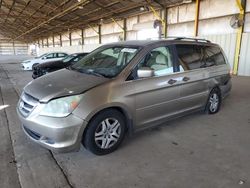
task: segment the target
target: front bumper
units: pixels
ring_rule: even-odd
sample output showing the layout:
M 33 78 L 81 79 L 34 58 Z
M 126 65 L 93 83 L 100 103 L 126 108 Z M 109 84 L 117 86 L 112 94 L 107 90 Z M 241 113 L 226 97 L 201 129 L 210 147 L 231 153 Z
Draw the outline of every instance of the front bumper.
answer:
M 35 117 L 29 116 L 25 118 L 20 113 L 17 107 L 17 113 L 22 123 L 23 129 L 26 135 L 32 140 L 46 148 L 58 152 L 65 152 L 79 150 L 82 138 L 83 132 L 87 124 L 87 122 L 72 114 L 66 117 L 62 118 L 57 118 L 42 116 L 39 115 Z
M 21 66 L 23 70 L 32 70 L 32 69 L 29 64 L 25 63 L 22 63 Z

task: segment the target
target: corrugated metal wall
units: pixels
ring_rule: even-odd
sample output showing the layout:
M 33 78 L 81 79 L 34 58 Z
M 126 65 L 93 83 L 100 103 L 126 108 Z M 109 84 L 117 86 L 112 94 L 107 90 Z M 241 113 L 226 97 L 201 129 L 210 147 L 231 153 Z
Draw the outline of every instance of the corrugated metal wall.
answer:
M 0 55 L 17 55 L 22 54 L 27 55 L 28 53 L 28 45 L 23 43 L 17 42 L 13 44 L 14 43 L 8 42 L 0 42 Z
M 250 76 L 250 33 L 244 33 L 243 35 L 241 48 L 240 57 L 238 73 L 238 75 L 246 76 Z

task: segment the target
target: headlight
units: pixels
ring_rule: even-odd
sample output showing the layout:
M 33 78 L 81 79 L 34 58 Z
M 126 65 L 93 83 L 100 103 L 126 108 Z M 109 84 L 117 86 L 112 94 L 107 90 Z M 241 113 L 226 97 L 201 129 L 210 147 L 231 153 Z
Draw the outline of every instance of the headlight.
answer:
M 76 96 L 72 96 L 55 99 L 46 104 L 45 105 L 41 111 L 40 114 L 41 115 L 55 117 L 65 117 L 69 115 L 79 104 L 81 99 L 82 99 L 83 95 L 74 95 Z

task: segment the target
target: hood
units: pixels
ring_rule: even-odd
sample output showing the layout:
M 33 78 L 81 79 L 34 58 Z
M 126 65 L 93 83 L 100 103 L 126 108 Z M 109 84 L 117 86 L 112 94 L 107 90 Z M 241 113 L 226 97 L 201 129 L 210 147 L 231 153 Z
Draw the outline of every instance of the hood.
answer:
M 65 69 L 63 69 L 46 75 L 34 80 L 27 85 L 25 86 L 24 91 L 28 94 L 36 98 L 41 102 L 47 102 L 52 99 L 55 98 L 71 95 L 79 94 L 92 88 L 109 80 L 108 78 L 93 76 L 95 75 L 90 75 L 81 73 L 71 70 Z
M 33 58 L 34 59 L 30 59 L 22 61 L 22 63 L 28 63 L 33 60 L 35 59 Z
M 58 61 L 54 61 L 50 62 L 42 63 L 38 65 L 37 66 L 37 67 L 42 69 L 53 68 L 53 69 L 56 68 L 62 68 L 66 67 L 66 63 L 62 63 L 64 62 L 60 60 Z

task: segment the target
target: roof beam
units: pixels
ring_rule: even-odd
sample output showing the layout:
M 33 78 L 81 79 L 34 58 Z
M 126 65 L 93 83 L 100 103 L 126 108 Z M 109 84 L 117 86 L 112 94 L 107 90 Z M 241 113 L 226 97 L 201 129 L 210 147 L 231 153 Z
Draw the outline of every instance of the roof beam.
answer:
M 16 2 L 16 0 L 13 0 L 12 4 L 6 17 L 4 22 L 5 24 L 7 19 L 8 19 L 11 12 Z
M 84 27 L 81 27 L 79 26 L 84 25 L 86 28 L 92 21 L 92 23 L 97 21 L 102 18 L 109 17 L 113 17 L 114 14 L 113 13 L 109 11 L 109 12 L 103 14 L 97 15 L 99 16 L 92 17 L 89 19 L 82 22 L 76 20 L 80 18 L 73 19 L 77 24 L 72 24 L 71 26 L 67 26 L 67 30 L 70 29 L 72 31 L 77 30 Z M 123 8 L 117 9 L 117 14 L 120 13 L 127 11 L 127 10 L 142 6 L 142 5 L 137 3 L 133 3 L 131 6 Z M 58 27 L 59 25 L 63 25 L 61 24 L 56 25 L 56 26 L 49 29 L 43 30 L 45 31 L 38 32 L 38 36 L 39 35 L 46 32 L 51 32 L 52 29 L 54 33 L 54 29 Z M 67 24 L 67 22 L 62 23 L 65 24 Z M 88 11 L 87 15 L 90 14 Z M 65 30 L 63 31 L 66 31 L 66 27 Z M 71 21 L 72 22 L 72 18 Z
M 49 19 L 48 20 L 43 22 L 32 28 L 20 35 L 15 38 L 15 40 L 35 30 L 39 28 L 45 24 L 57 18 L 61 17 L 71 11 L 77 9 L 75 8 L 79 8 L 77 7 L 84 4 L 87 4 L 91 1 L 85 0 L 83 1 L 81 1 L 70 7 L 59 13 L 54 16 L 53 16 Z

